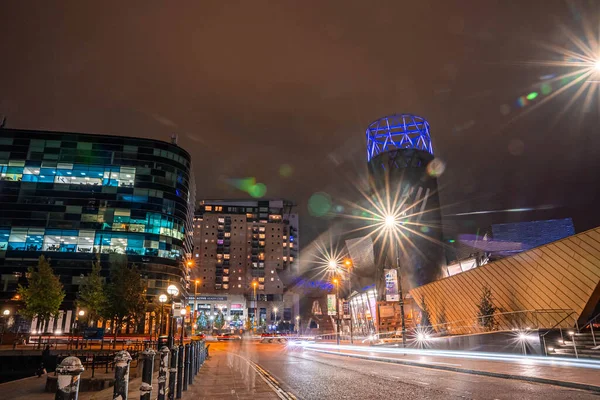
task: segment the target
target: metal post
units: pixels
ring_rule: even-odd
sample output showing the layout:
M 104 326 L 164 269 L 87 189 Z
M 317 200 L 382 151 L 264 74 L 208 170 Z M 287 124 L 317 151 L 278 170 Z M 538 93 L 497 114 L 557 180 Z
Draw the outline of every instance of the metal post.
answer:
M 336 329 L 337 331 L 336 340 L 338 347 L 340 344 L 340 336 L 341 334 L 340 329 L 340 325 L 339 294 L 339 277 L 336 284 Z
M 573 333 L 572 338 L 571 337 L 573 345 L 575 354 L 575 357 L 578 358 L 578 354 L 576 345 L 575 340 L 575 333 Z
M 176 379 L 178 363 L 178 347 L 174 346 L 171 349 L 171 354 L 169 374 L 169 381 L 168 400 L 174 400 L 175 393 L 176 387 Z
M 402 280 L 401 276 L 400 269 L 399 248 L 396 240 L 395 246 L 396 254 L 396 261 L 398 285 L 400 310 L 401 314 L 402 339 L 403 348 L 406 348 L 406 330 L 404 308 L 404 302 L 402 286 Z
M 185 362 L 184 366 L 183 385 L 183 391 L 187 391 L 188 387 L 189 380 L 190 374 L 190 346 L 189 344 L 185 344 L 184 349 L 185 347 Z
M 178 349 L 178 354 L 177 377 L 176 399 L 181 399 L 182 395 L 183 380 L 184 360 L 184 347 L 181 343 Z
M 594 321 L 590 322 L 591 333 L 592 335 L 594 346 L 597 346 L 596 340 L 593 328 L 593 322 Z
M 66 357 L 57 368 L 58 377 L 57 380 L 58 387 L 55 396 L 55 400 L 77 400 L 78 398 L 79 384 L 80 376 L 84 369 L 79 358 L 75 357 Z
M 143 359 L 142 382 L 140 388 L 140 400 L 150 400 L 152 393 L 153 364 L 153 361 L 156 353 L 154 349 L 148 348 L 141 353 Z
M 191 343 L 189 348 L 190 358 L 190 363 L 188 378 L 188 383 L 189 385 L 193 384 L 193 379 L 195 372 L 195 357 L 194 359 L 195 353 L 195 348 L 194 343 Z
M 166 400 L 167 384 L 167 377 L 168 363 L 169 351 L 168 347 L 164 346 L 160 350 L 160 362 L 158 380 L 158 400 Z

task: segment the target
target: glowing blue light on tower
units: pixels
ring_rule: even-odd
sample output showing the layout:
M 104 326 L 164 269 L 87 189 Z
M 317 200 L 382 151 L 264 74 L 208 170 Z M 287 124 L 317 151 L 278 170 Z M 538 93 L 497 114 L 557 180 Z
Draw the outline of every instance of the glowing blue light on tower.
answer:
M 366 130 L 367 144 L 367 160 L 369 161 L 378 155 L 389 151 L 405 149 L 413 149 L 425 151 L 433 155 L 433 152 L 428 122 L 423 118 L 418 116 L 407 114 L 401 114 L 384 117 L 371 123 Z

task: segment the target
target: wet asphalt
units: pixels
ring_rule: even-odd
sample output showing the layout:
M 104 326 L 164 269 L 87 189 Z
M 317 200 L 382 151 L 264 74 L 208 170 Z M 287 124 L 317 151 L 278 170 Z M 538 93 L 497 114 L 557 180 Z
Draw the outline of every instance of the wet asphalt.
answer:
M 278 344 L 269 344 L 255 343 L 246 340 L 233 342 L 212 344 L 215 349 L 231 352 L 253 361 L 269 372 L 284 390 L 301 399 L 311 400 L 332 399 L 489 399 L 537 399 L 544 400 L 591 399 L 600 400 L 600 393 L 586 391 L 550 385 L 446 371 L 356 359 L 313 352 Z

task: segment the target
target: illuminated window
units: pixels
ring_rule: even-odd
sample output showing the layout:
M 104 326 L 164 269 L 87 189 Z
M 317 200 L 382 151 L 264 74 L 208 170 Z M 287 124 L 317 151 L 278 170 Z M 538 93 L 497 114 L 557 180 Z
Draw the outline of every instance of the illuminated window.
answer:
M 263 283 L 265 278 L 263 277 L 259 277 L 258 280 L 259 282 Z
M 205 211 L 212 211 L 212 206 L 205 206 Z

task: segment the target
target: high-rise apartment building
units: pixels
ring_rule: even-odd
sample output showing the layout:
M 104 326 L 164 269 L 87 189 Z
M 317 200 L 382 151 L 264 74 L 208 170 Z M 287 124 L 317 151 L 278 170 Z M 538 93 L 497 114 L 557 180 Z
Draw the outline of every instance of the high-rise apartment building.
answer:
M 256 320 L 257 325 L 273 323 L 277 313 L 277 321 L 293 321 L 298 312 L 297 294 L 286 293 L 285 277 L 296 270 L 298 254 L 298 216 L 293 211 L 293 204 L 284 200 L 204 200 L 199 203 L 194 219 L 194 264 L 191 280 L 199 279 L 197 292 L 202 294 L 196 302 L 190 298 L 190 303 L 195 304 L 196 310 L 227 311 L 228 316 L 237 313 L 231 310 L 243 310 L 241 317 L 254 321 L 255 312 L 260 313 L 260 320 Z M 255 293 L 259 304 L 254 304 Z

